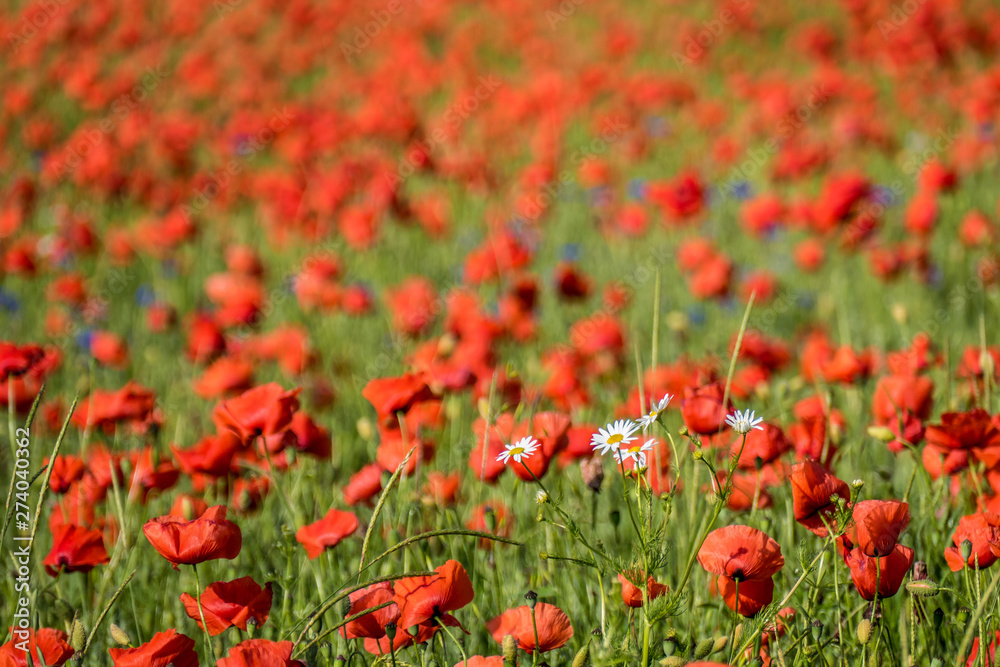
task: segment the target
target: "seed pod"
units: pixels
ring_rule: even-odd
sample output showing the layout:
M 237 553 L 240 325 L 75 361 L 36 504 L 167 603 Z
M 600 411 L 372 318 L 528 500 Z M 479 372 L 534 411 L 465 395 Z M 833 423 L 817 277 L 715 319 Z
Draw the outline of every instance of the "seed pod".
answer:
M 824 626 L 822 622 L 817 619 L 814 619 L 811 624 L 810 627 L 811 634 L 814 641 L 818 642 L 822 634 Z
M 728 643 L 728 637 L 723 635 L 715 638 L 714 641 L 711 653 L 717 653 L 721 651 L 725 648 Z
M 871 639 L 872 631 L 872 626 L 869 620 L 865 619 L 860 622 L 857 627 L 857 638 L 862 645 L 867 645 Z
M 918 597 L 932 597 L 938 594 L 939 590 L 939 586 L 933 581 L 929 579 L 924 579 L 910 582 L 906 584 L 906 588 L 909 593 Z
M 676 641 L 672 636 L 663 641 L 662 646 L 665 656 L 668 657 L 673 656 L 676 651 L 677 647 Z
M 524 597 L 528 604 L 529 608 L 533 610 L 537 603 L 538 595 L 533 590 L 529 590 L 524 596 Z
M 701 641 L 696 645 L 694 655 L 695 659 L 699 660 L 708 656 L 713 651 L 715 644 L 715 639 L 706 639 Z
M 124 646 L 128 646 L 132 644 L 130 638 L 126 632 L 116 624 L 111 624 L 110 629 L 110 633 L 113 640 L 118 644 Z

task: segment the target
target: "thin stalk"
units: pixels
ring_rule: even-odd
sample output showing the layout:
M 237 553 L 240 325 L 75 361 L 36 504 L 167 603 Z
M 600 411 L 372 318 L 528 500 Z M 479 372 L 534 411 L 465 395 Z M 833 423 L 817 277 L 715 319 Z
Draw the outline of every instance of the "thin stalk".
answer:
M 197 569 L 197 565 L 192 564 L 192 568 L 194 572 L 196 581 L 196 589 L 198 609 L 205 638 L 211 657 L 213 665 L 216 661 L 216 656 L 205 618 L 201 600 L 201 592 L 200 577 Z

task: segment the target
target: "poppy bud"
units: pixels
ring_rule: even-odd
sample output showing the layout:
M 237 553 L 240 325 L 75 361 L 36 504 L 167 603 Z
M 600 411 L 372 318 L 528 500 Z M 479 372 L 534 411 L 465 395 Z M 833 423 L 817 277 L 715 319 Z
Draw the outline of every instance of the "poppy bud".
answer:
M 600 492 L 604 477 L 603 465 L 601 459 L 597 457 L 587 459 L 580 460 L 581 475 L 583 480 L 594 493 Z
M 505 635 L 502 642 L 502 653 L 505 667 L 513 667 L 516 665 L 517 647 L 516 641 L 513 635 Z
M 334 662 L 334 667 L 345 667 L 346 663 L 346 658 L 342 655 L 338 655 Z
M 882 442 L 890 442 L 894 440 L 895 436 L 889 428 L 885 426 L 872 426 L 867 429 L 868 434 L 872 437 Z
M 971 556 L 973 547 L 971 540 L 967 539 L 961 543 L 960 547 L 961 553 L 963 560 L 967 562 Z
M 613 526 L 616 528 L 619 524 L 621 515 L 619 511 L 616 509 L 611 511 L 609 516 Z
M 524 595 L 530 609 L 534 610 L 537 603 L 538 596 L 534 591 L 530 590 Z
M 907 591 L 913 595 L 919 597 L 933 597 L 939 592 L 939 588 L 936 583 L 928 579 L 910 581 L 906 586 Z
M 659 663 L 663 667 L 683 667 L 683 665 L 687 664 L 685 659 L 677 656 L 668 656 Z
M 934 658 L 930 663 L 930 667 L 943 667 L 943 665 L 942 661 L 938 658 Z
M 577 653 L 572 663 L 572 667 L 584 667 L 587 665 L 589 654 L 589 640 Z
M 935 629 L 935 632 L 939 631 L 943 623 L 944 619 L 944 611 L 940 608 L 936 608 L 933 613 L 933 621 Z
M 82 622 L 77 617 L 73 622 L 71 636 L 71 645 L 75 652 L 80 652 L 86 647 L 86 632 Z
M 673 655 L 676 651 L 677 645 L 675 638 L 670 637 L 663 641 L 662 646 L 665 656 L 669 657 Z
M 111 624 L 110 629 L 110 633 L 113 640 L 118 644 L 124 646 L 130 646 L 131 642 L 130 638 L 126 632 L 116 624 Z
M 714 639 L 713 645 L 711 653 L 717 653 L 723 650 L 726 646 L 728 642 L 728 636 L 719 636 Z
M 862 645 L 867 645 L 871 639 L 872 631 L 872 626 L 869 620 L 865 619 L 860 622 L 857 627 L 857 638 Z
M 734 630 L 734 634 L 733 638 L 734 644 L 739 644 L 742 635 L 743 627 L 742 623 L 739 623 Z
M 708 656 L 714 648 L 715 643 L 715 639 L 706 639 L 699 642 L 695 647 L 694 656 L 697 661 Z
M 356 428 L 359 435 L 364 441 L 369 441 L 373 438 L 374 432 L 374 427 L 369 419 L 362 417 L 356 422 Z
M 818 642 L 822 634 L 824 626 L 822 622 L 817 619 L 814 619 L 810 626 L 810 630 L 814 641 Z

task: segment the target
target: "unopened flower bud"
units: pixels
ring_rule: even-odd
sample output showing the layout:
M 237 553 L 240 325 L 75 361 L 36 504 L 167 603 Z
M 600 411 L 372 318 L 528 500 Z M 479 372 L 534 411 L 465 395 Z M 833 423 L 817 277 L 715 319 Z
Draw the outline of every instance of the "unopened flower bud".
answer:
M 865 619 L 860 621 L 857 627 L 857 637 L 859 642 L 863 645 L 867 645 L 871 639 L 872 633 L 872 626 L 870 620 Z
M 715 639 L 706 639 L 699 642 L 695 647 L 694 656 L 696 660 L 700 660 L 708 656 L 714 648 L 715 643 Z
M 912 581 L 906 584 L 906 588 L 909 593 L 918 597 L 932 597 L 938 594 L 939 590 L 939 586 L 931 580 L 926 579 Z
M 505 635 L 502 641 L 502 654 L 505 667 L 513 667 L 516 665 L 517 649 L 517 644 L 515 638 L 511 635 Z
M 725 648 L 728 643 L 728 637 L 724 635 L 714 638 L 713 647 L 711 653 L 717 653 L 721 651 Z
M 577 653 L 572 663 L 572 667 L 584 667 L 587 665 L 589 654 L 589 640 Z
M 879 441 L 887 443 L 892 441 L 895 439 L 895 435 L 887 426 L 870 426 L 867 430 L 869 435 Z
M 593 457 L 589 459 L 583 459 L 580 461 L 581 475 L 583 480 L 590 489 L 596 494 L 600 491 L 604 478 L 603 464 L 601 458 L 597 457 Z
M 110 624 L 110 633 L 113 640 L 118 644 L 124 646 L 128 646 L 132 644 L 129 636 L 122 628 L 115 624 Z
M 80 652 L 86 647 L 86 632 L 82 622 L 78 618 L 74 618 L 71 630 L 70 643 L 75 652 Z
M 964 561 L 967 563 L 970 558 L 972 554 L 973 546 L 971 540 L 967 539 L 961 543 L 960 548 L 960 552 Z

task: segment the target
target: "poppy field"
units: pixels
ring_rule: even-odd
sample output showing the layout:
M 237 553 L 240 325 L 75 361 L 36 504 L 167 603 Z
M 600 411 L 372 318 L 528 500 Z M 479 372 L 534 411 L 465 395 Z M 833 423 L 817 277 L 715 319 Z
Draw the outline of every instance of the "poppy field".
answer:
M 991 0 L 641 1 L 258 0 L 13 0 L 0 7 L 0 378 L 0 484 L 7 483 L 0 549 L 0 666 L 394 667 L 995 666 L 1000 635 L 1000 312 L 1000 6 Z

